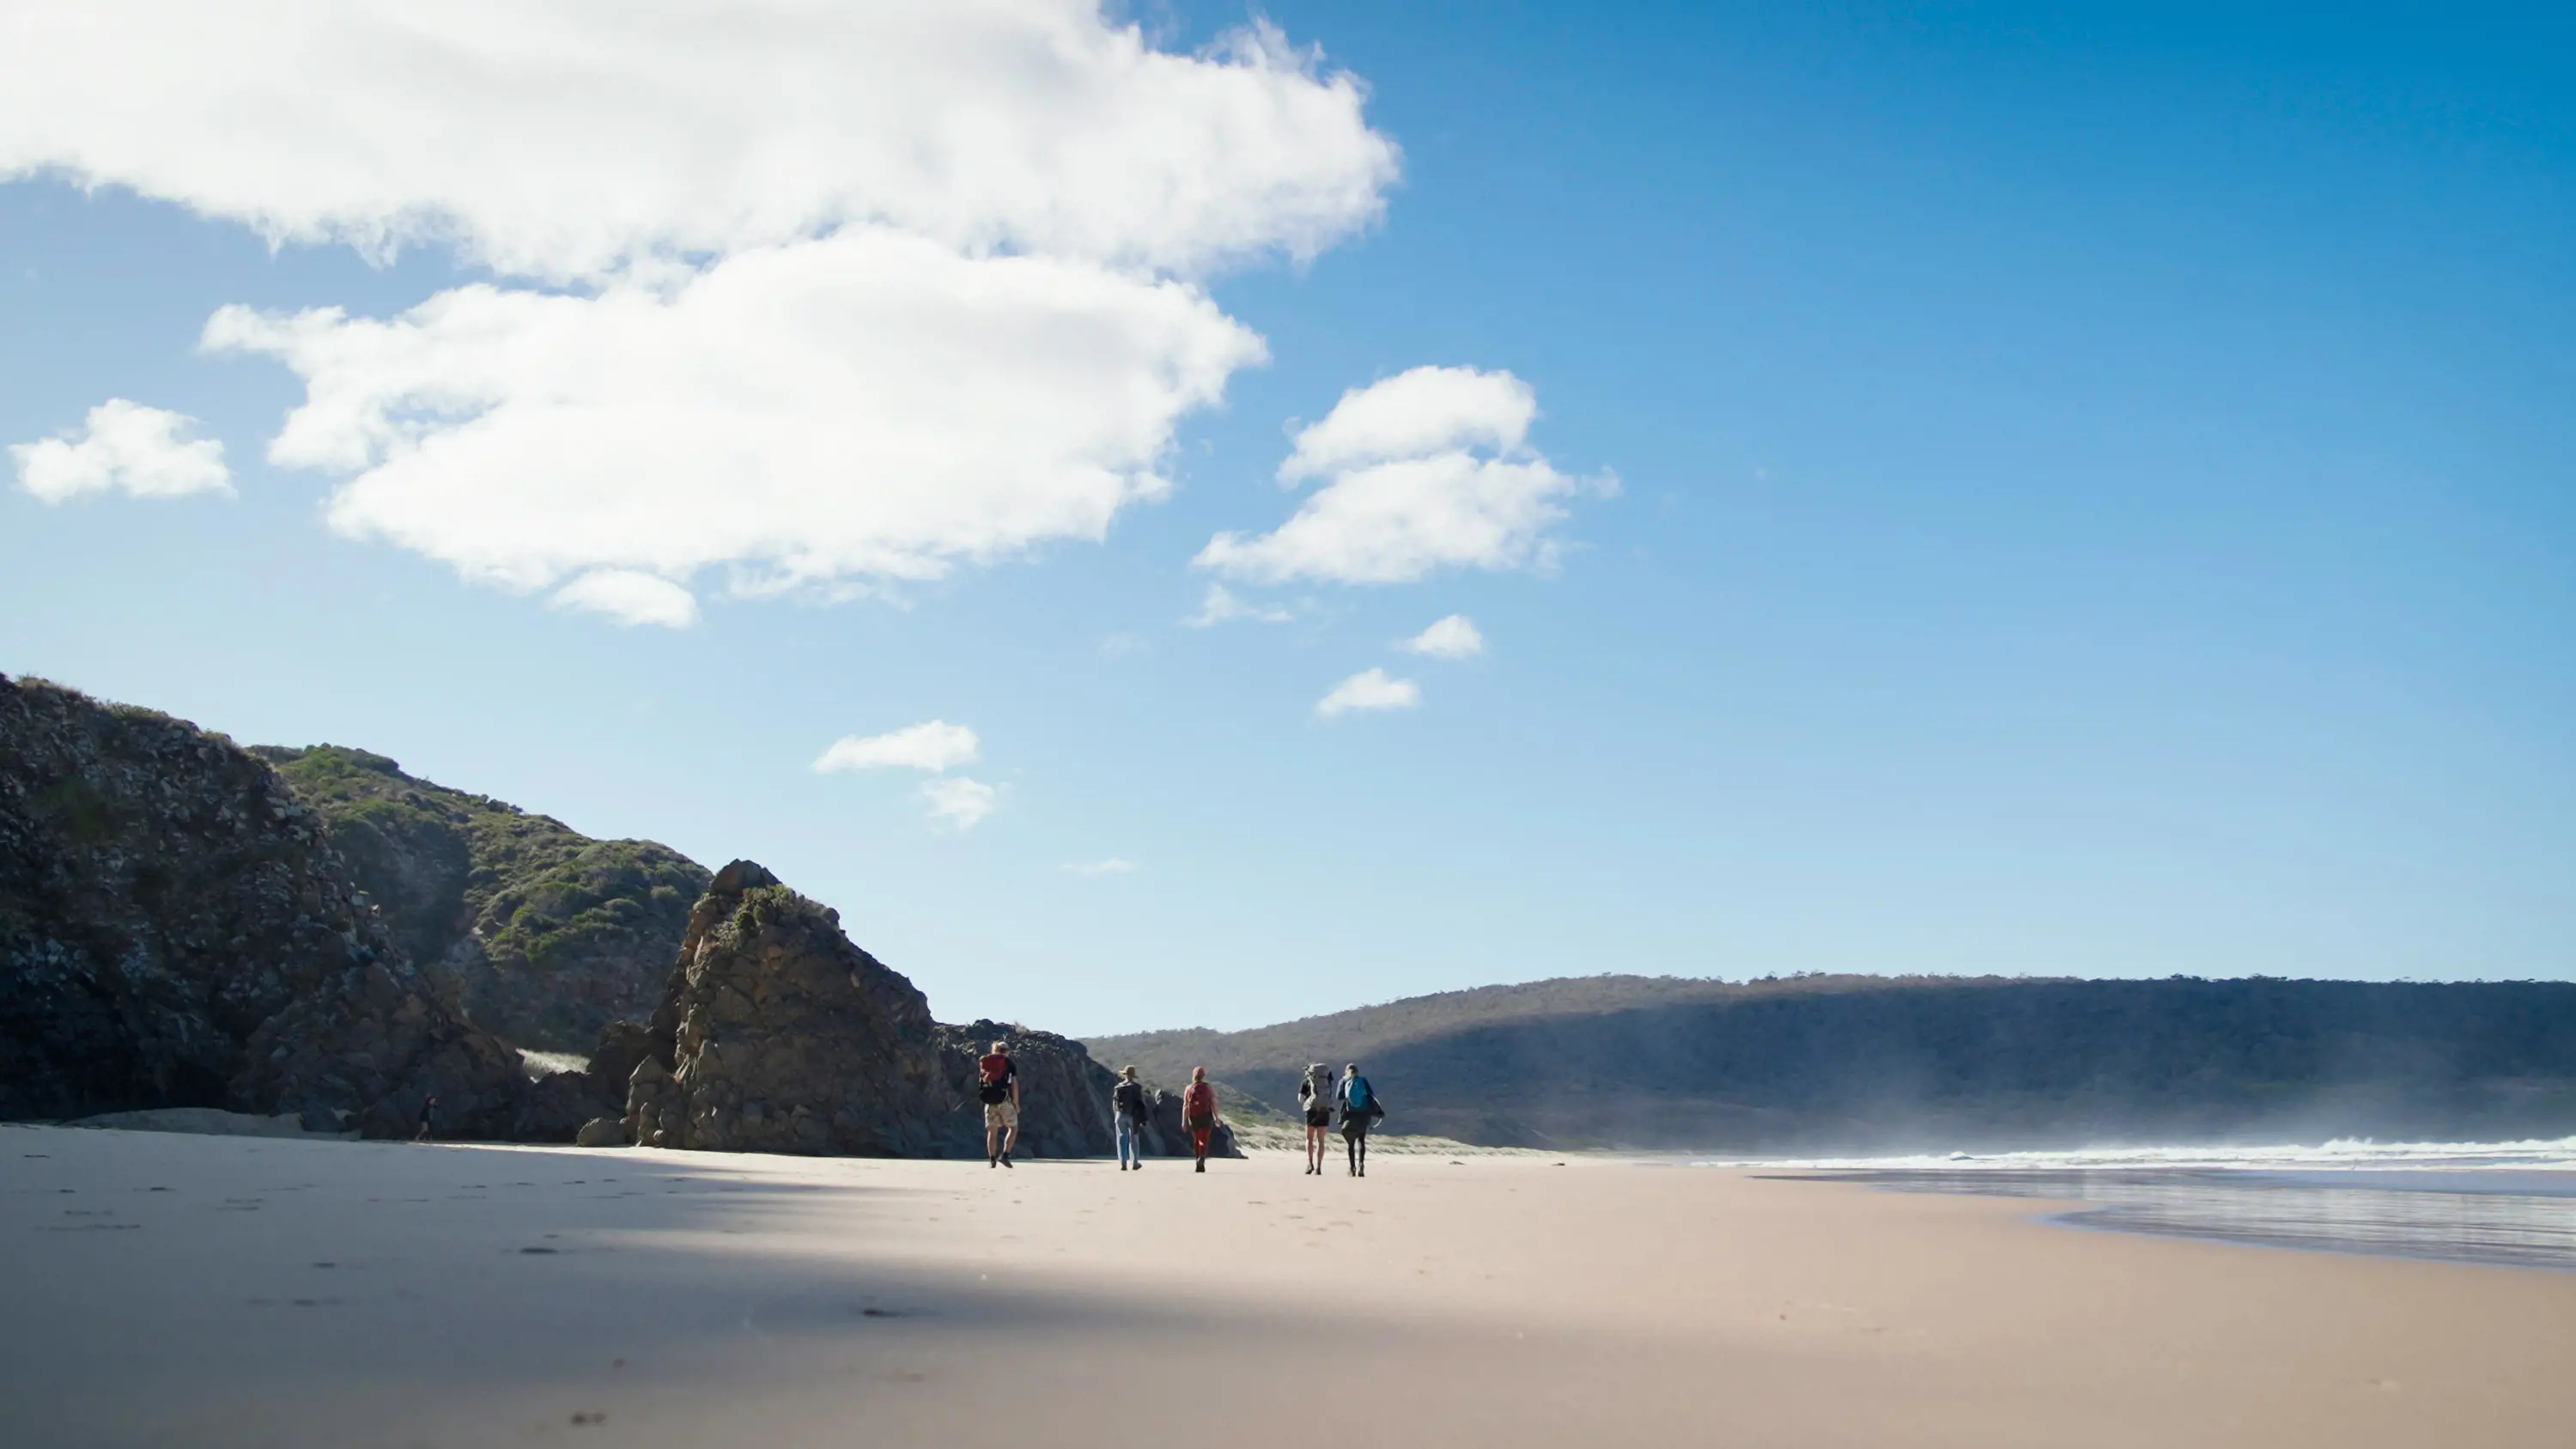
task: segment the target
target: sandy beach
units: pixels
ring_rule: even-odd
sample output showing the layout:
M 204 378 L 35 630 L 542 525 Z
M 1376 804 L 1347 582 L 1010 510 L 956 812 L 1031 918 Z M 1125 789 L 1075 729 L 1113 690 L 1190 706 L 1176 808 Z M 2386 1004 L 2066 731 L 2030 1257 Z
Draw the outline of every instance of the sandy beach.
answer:
M 599 1441 L 631 1445 L 1313 1444 L 1326 1439 L 1515 1445 L 2545 1445 L 2576 1435 L 2576 1276 L 2083 1232 L 2035 1221 L 2033 1204 L 1600 1161 L 1387 1157 L 1366 1181 L 1305 1177 L 1290 1155 L 1120 1175 L 1106 1162 L 942 1163 L 276 1140 L 9 1126 L 0 1130 L 0 1217 L 15 1293 L 0 1331 L 0 1395 L 16 1444 L 439 1446 Z

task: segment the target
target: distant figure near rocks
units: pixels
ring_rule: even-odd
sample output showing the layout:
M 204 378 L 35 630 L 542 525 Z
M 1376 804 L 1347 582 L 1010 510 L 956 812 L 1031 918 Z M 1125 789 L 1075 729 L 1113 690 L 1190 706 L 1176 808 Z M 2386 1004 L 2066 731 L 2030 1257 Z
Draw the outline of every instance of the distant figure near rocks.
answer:
M 1012 1167 L 1011 1153 L 1018 1136 L 1020 1091 L 1017 1068 L 1007 1052 L 1007 1043 L 1000 1040 L 992 1042 L 989 1053 L 979 1060 L 979 1094 L 983 1107 L 989 1168 L 997 1162 L 1004 1168 Z
M 1332 1070 L 1325 1064 L 1318 1062 L 1309 1065 L 1298 1087 L 1298 1097 L 1305 1121 L 1306 1174 L 1321 1175 L 1328 1148 L 1327 1133 L 1330 1126 L 1335 1098 L 1335 1079 Z
M 1195 1171 L 1203 1174 L 1217 1120 L 1217 1105 L 1215 1089 L 1207 1080 L 1205 1066 L 1193 1067 L 1192 1080 L 1183 1097 L 1184 1121 L 1190 1136 L 1196 1161 Z
M 431 1140 L 433 1130 L 435 1110 L 439 1101 L 434 1093 L 424 1097 L 419 1116 L 417 1130 L 413 1141 L 418 1142 L 426 1142 Z
M 1130 1063 L 1122 1069 L 1112 1095 L 1116 1147 L 1120 1170 L 1142 1170 L 1145 1147 L 1145 1137 L 1152 1110 L 1150 1097 L 1140 1080 L 1138 1067 Z

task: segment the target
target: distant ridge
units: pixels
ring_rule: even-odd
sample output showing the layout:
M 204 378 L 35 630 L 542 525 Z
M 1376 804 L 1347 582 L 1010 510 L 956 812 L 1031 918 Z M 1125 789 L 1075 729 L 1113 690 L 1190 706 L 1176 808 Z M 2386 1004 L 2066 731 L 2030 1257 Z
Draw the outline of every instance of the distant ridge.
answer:
M 2368 983 L 2269 979 L 2123 981 L 2011 978 L 1808 976 L 1745 982 L 1602 975 L 1442 993 L 1238 1032 L 1176 1030 L 1092 1038 L 1094 1055 L 1172 1079 L 1198 1065 L 1264 1102 L 1286 1102 L 1305 1063 L 1359 1060 L 1397 1113 L 1386 1126 L 1485 1144 L 1683 1149 L 1899 1149 L 2350 1136 L 2484 1137 L 2576 1133 L 2576 983 Z

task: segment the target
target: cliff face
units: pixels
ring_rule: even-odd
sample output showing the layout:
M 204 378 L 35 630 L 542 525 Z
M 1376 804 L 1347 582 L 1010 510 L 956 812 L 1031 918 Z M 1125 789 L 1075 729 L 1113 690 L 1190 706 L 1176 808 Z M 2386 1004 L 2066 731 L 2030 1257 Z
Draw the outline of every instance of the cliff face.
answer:
M 422 981 L 352 883 L 326 829 L 267 765 L 223 738 L 151 711 L 103 705 L 48 683 L 0 678 L 0 1118 L 67 1117 L 140 1108 L 203 1106 L 266 1114 L 303 1113 L 309 1125 L 407 1136 L 424 1095 L 438 1095 L 442 1130 L 482 1136 L 570 1134 L 533 1099 L 515 1051 L 459 1020 Z
M 408 776 L 389 757 L 326 744 L 306 749 L 256 748 L 329 825 L 353 878 L 381 910 L 385 927 L 407 956 L 458 1005 L 467 1020 L 520 1046 L 559 1051 L 586 1050 L 609 1021 L 647 1016 L 659 1000 L 692 903 L 707 887 L 709 872 L 671 849 L 650 841 L 591 839 L 546 816 Z
M 633 1140 L 646 1146 L 841 1155 L 937 1156 L 949 1137 L 947 1120 L 958 1108 L 940 1067 L 938 1032 L 919 990 L 847 941 L 835 912 L 791 891 L 755 863 L 736 861 L 717 874 L 690 916 L 665 997 L 650 1023 L 647 1053 L 630 1074 L 626 1127 Z

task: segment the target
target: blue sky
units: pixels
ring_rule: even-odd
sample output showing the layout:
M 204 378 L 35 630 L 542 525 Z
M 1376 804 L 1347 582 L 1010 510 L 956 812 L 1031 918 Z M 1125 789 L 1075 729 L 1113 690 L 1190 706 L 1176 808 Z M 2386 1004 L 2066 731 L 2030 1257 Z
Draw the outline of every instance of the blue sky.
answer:
M 1308 58 L 1240 60 L 1241 8 L 1152 9 L 1151 44 L 1280 112 L 1213 160 L 1163 159 L 1153 136 L 1237 135 L 1192 92 L 1113 71 L 1028 130 L 1074 135 L 1140 94 L 1141 130 L 1097 121 L 1101 156 L 1219 195 L 1197 219 L 1111 208 L 1088 173 L 1037 176 L 966 237 L 954 189 L 851 168 L 861 212 L 699 235 L 703 192 L 652 211 L 605 261 L 564 231 L 658 185 L 654 144 L 550 99 L 513 124 L 581 135 L 492 154 L 524 187 L 430 174 L 420 150 L 476 159 L 473 109 L 434 79 L 349 190 L 316 191 L 351 99 L 304 69 L 240 64 L 202 102 L 286 96 L 293 125 L 192 150 L 186 85 L 165 114 L 58 91 L 1 111 L 0 442 L 72 442 L 108 398 L 187 416 L 222 447 L 230 494 L 0 489 L 0 666 L 168 710 L 250 742 L 357 744 L 600 834 L 659 838 L 712 865 L 748 855 L 824 901 L 949 1019 L 991 1014 L 1074 1032 L 1263 1022 L 1431 990 L 1563 974 L 1836 971 L 2568 978 L 2576 953 L 2576 115 L 2570 27 L 2532 7 L 2349 8 L 1707 7 L 1278 5 L 1267 16 Z M 1019 259 L 1018 301 L 933 318 L 878 373 L 934 448 L 818 442 L 877 395 L 804 396 L 803 339 L 727 313 L 692 345 L 618 342 L 581 370 L 403 383 L 400 436 L 367 461 L 269 460 L 309 369 L 374 388 L 396 363 L 296 351 L 282 320 L 317 307 L 380 320 L 469 285 L 587 319 L 593 301 L 774 256 L 848 269 L 789 299 L 818 316 L 871 261 L 827 241 L 879 227 L 932 258 L 848 315 Z M 1379 582 L 1329 548 L 1228 571 L 1197 563 L 1220 533 L 1256 541 L 1399 446 L 1280 485 L 1280 467 L 1345 396 L 1428 366 L 1483 394 L 1401 413 L 1443 459 L 1537 470 L 1546 520 L 1491 548 L 1451 537 Z M 972 762 L 817 773 L 827 746 L 939 720 L 974 732 Z M 739 385 L 777 424 L 626 448 L 606 427 Z M 423 397 L 515 387 L 493 415 L 540 419 L 425 483 L 397 465 L 472 436 Z M 970 36 L 921 73 L 972 114 L 1038 106 Z M 1159 478 L 1089 523 L 1024 524 L 1025 506 L 1099 507 L 1070 465 L 1113 455 Z M 889 500 L 916 499 L 946 531 L 897 578 L 871 562 Z M 1074 295 L 1167 352 L 1054 351 Z M 1413 707 L 1317 714 L 1335 684 L 1374 668 L 1416 687 Z M 538 497 L 601 456 L 595 488 L 511 532 L 488 479 Z M 429 507 L 335 527 L 332 500 L 380 475 Z M 686 626 L 622 622 L 561 592 L 600 574 Z M 971 829 L 927 816 L 921 790 L 966 777 L 996 793 Z M 1449 660 L 1398 646 L 1449 614 L 1472 618 L 1484 651 Z M 700 102 L 755 147 L 776 115 L 712 82 Z M 475 362 L 452 336 L 399 366 L 528 369 L 533 350 Z M 368 249 L 356 231 L 454 198 L 460 214 Z M 1179 364 L 1185 350 L 1255 333 L 1267 360 Z M 597 541 L 600 500 L 635 513 L 633 559 Z M 1268 614 L 1191 628 L 1213 583 Z M 1240 197 L 1220 183 L 1265 165 L 1307 190 Z M 576 26 L 494 31 L 542 63 Z M 1136 403 L 1194 365 L 1216 399 Z M 253 342 L 209 351 L 209 318 L 238 304 Z M 203 39 L 169 43 L 172 74 L 224 65 Z M 782 582 L 810 527 L 840 552 Z M 1110 443 L 1081 430 L 1130 405 L 1144 418 Z M 96 76 L 72 33 L 46 69 Z M 537 393 L 600 405 L 547 423 Z M 973 175 L 1019 175 L 1009 139 Z M 1515 442 L 1507 381 L 1537 408 Z

